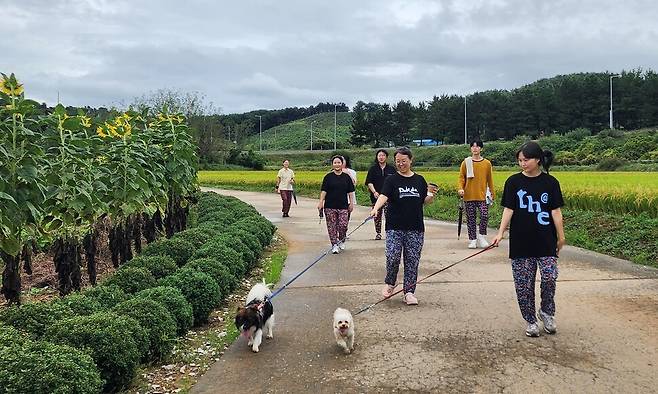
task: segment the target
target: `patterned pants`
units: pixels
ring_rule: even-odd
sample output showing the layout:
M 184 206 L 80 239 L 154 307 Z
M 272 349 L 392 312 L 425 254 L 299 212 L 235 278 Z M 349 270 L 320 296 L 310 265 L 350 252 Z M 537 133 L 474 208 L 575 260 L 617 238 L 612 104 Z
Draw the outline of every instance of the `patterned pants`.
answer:
M 377 215 L 374 219 L 374 223 L 376 232 L 377 234 L 381 234 L 381 229 L 382 225 L 383 217 L 386 213 L 386 204 L 380 208 L 377 213 Z M 374 204 L 372 206 L 374 209 Z
M 283 214 L 288 214 L 290 210 L 293 190 L 280 190 L 280 195 L 283 203 L 282 210 Z
M 465 201 L 465 205 L 467 220 L 467 224 L 469 240 L 476 240 L 476 214 L 478 210 L 480 213 L 480 218 L 479 233 L 483 235 L 487 235 L 488 215 L 488 207 L 485 201 Z
M 555 308 L 554 297 L 556 289 L 556 281 L 558 276 L 557 257 L 547 256 L 549 257 L 522 258 L 512 259 L 512 268 L 519 307 L 523 318 L 529 323 L 536 323 L 535 288 L 535 279 L 537 268 L 539 267 L 541 278 L 541 308 L 547 315 L 555 316 Z
M 402 253 L 404 252 L 404 293 L 410 292 L 415 293 L 419 262 L 424 241 L 424 232 L 416 231 L 386 230 L 386 267 L 387 271 L 384 283 L 395 286 Z
M 325 208 L 324 213 L 326 221 L 328 233 L 332 245 L 336 245 L 339 241 L 344 240 L 347 231 L 348 219 L 348 209 L 337 209 Z

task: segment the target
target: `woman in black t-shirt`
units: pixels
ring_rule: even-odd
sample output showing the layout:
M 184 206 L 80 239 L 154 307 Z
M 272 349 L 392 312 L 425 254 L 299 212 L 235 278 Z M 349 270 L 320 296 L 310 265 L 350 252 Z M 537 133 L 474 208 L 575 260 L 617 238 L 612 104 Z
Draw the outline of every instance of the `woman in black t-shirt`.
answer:
M 332 253 L 336 254 L 345 249 L 344 242 L 347 230 L 348 220 L 348 215 L 353 210 L 355 202 L 353 193 L 355 190 L 354 184 L 351 177 L 342 170 L 344 159 L 340 156 L 333 156 L 331 160 L 332 164 L 332 171 L 325 176 L 321 188 L 320 199 L 318 205 L 318 209 L 324 210 L 324 215 L 326 219 L 328 233 L 332 246 Z
M 384 149 L 379 149 L 376 153 L 375 161 L 368 171 L 365 182 L 370 192 L 370 197 L 372 205 L 374 206 L 382 190 L 384 182 L 387 177 L 396 173 L 395 168 L 387 163 L 388 157 L 388 152 Z M 375 240 L 381 240 L 381 231 L 382 217 L 385 211 L 386 207 L 382 206 L 374 219 L 374 224 L 376 232 Z
M 387 204 L 386 215 L 386 269 L 385 286 L 381 293 L 387 298 L 394 293 L 401 257 L 404 252 L 404 299 L 407 305 L 417 305 L 418 301 L 415 295 L 415 284 L 417 280 L 418 269 L 424 238 L 423 204 L 432 202 L 435 194 L 438 189 L 435 185 L 428 185 L 423 177 L 411 171 L 412 153 L 408 148 L 398 148 L 393 156 L 398 170 L 397 173 L 387 177 L 380 194 L 371 212 L 371 216 L 377 217 L 380 208 Z
M 523 171 L 508 178 L 505 184 L 502 200 L 504 209 L 498 234 L 492 244 L 498 246 L 506 229 L 510 224 L 510 247 L 509 251 L 518 302 L 523 317 L 527 322 L 526 335 L 533 337 L 539 336 L 537 317 L 543 322 L 544 329 L 548 334 L 556 333 L 554 297 L 558 272 L 557 261 L 559 252 L 565 243 L 562 214 L 560 207 L 564 205 L 559 182 L 547 172 L 554 158 L 550 151 L 543 151 L 536 142 L 530 141 L 521 146 L 516 155 L 519 164 Z M 538 266 L 541 274 L 541 308 L 537 314 L 535 308 L 535 277 Z

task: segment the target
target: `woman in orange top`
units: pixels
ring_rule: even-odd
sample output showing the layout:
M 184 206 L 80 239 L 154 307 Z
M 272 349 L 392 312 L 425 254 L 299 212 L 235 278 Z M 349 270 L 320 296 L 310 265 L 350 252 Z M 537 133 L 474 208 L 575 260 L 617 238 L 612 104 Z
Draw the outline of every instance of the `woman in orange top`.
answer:
M 487 233 L 488 215 L 488 202 L 493 202 L 494 198 L 494 188 L 491 162 L 480 155 L 484 144 L 479 140 L 473 140 L 470 144 L 470 148 L 472 156 L 467 158 L 461 163 L 458 190 L 459 195 L 464 199 L 466 211 L 469 240 L 468 248 L 473 249 L 478 247 L 485 248 L 490 246 L 486 238 Z M 476 234 L 476 216 L 478 210 L 480 214 L 479 234 Z

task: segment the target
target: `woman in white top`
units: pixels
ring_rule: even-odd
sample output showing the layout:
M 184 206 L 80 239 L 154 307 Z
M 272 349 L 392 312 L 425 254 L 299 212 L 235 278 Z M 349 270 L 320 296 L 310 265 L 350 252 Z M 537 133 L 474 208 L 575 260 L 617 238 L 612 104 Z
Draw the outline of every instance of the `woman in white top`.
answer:
M 282 201 L 282 217 L 289 217 L 289 211 L 290 209 L 293 191 L 294 177 L 294 172 L 289 167 L 289 160 L 283 160 L 283 167 L 278 171 L 276 185 L 276 191 L 280 194 Z
M 351 168 L 351 162 L 349 156 L 343 156 L 343 172 L 345 172 L 349 175 L 352 180 L 352 181 L 356 188 L 357 180 L 357 175 L 356 171 Z M 353 200 L 356 205 L 356 195 L 355 191 L 350 193 L 352 198 L 352 202 Z M 348 214 L 348 224 L 351 217 L 351 210 Z M 350 196 L 348 196 L 348 203 L 350 199 Z M 348 236 L 346 239 L 349 238 Z

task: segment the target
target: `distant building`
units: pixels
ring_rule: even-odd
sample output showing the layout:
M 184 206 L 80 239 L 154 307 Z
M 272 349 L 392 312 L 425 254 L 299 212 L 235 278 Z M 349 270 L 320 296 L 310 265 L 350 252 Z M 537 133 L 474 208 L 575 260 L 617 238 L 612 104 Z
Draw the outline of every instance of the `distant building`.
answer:
M 416 139 L 411 141 L 417 146 L 435 146 L 442 145 L 442 142 L 434 140 L 435 139 Z

